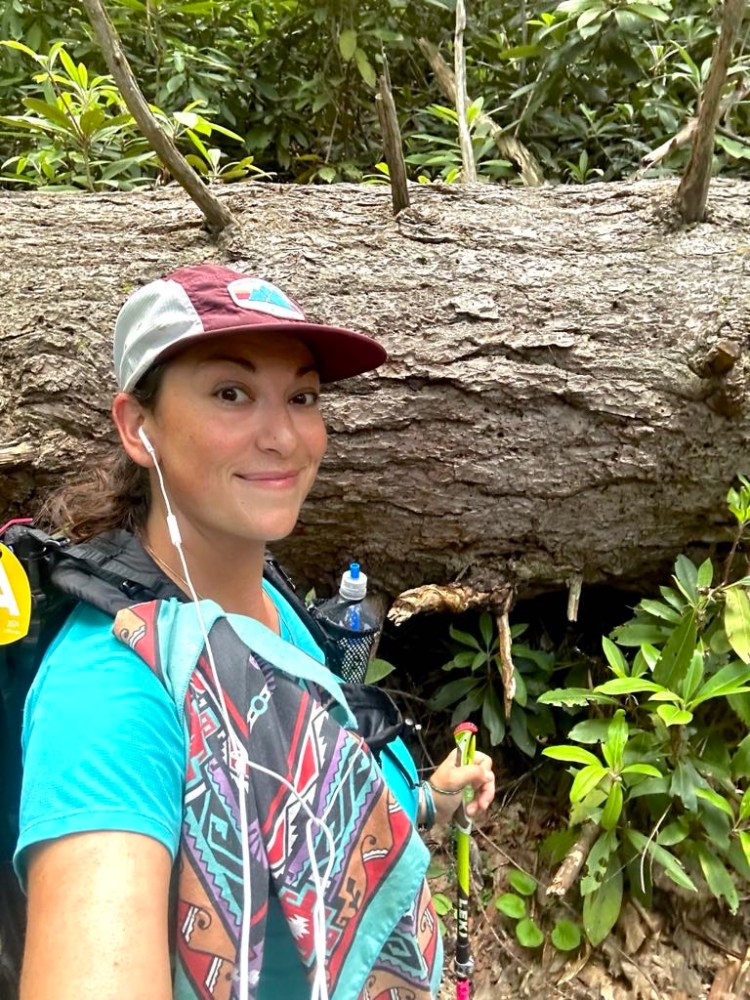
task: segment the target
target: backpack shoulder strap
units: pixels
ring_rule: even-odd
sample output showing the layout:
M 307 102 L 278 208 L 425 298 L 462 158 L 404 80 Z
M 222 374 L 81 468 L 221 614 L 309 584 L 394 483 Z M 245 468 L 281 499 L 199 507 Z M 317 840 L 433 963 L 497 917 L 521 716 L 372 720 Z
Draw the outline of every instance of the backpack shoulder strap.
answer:
M 113 530 L 88 541 L 68 546 L 62 550 L 51 574 L 52 583 L 71 598 L 88 602 L 113 618 L 124 607 L 147 601 L 174 598 L 184 601 L 188 599 L 178 586 L 155 565 L 138 540 L 126 530 Z

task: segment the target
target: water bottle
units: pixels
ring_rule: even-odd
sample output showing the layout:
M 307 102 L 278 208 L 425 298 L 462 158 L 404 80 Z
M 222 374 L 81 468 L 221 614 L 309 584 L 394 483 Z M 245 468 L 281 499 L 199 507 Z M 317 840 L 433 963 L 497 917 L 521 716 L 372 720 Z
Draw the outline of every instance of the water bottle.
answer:
M 377 602 L 367 596 L 367 576 L 354 561 L 342 576 L 338 593 L 329 599 L 315 605 L 311 610 L 320 625 L 332 640 L 333 653 L 329 658 L 329 667 L 350 683 L 360 683 L 364 680 L 370 656 L 378 637 L 382 624 L 381 610 Z

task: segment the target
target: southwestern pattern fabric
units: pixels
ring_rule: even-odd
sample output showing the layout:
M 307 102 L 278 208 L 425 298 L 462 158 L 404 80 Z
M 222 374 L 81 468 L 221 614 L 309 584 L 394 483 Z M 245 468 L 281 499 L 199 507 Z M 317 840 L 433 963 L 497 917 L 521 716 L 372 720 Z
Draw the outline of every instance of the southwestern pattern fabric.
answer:
M 316 972 L 314 909 L 319 895 L 314 885 L 322 880 L 324 905 L 318 939 L 325 942 L 324 968 L 330 1000 L 430 1000 L 438 991 L 443 949 L 425 875 L 429 854 L 410 821 L 388 789 L 365 744 L 333 717 L 348 714 L 336 681 L 325 668 L 250 619 L 224 615 L 212 602 L 201 603 L 219 681 L 217 687 L 193 606 L 163 601 L 136 606 L 117 615 L 114 632 L 143 658 L 183 709 L 188 745 L 178 883 L 176 996 L 181 1000 L 238 1000 L 242 978 L 254 998 L 262 964 L 269 887 L 272 883 L 309 977 Z M 239 975 L 243 908 L 250 907 L 246 975 Z M 242 827 L 247 835 L 249 870 L 243 873 Z M 245 788 L 244 804 L 237 791 L 241 780 Z

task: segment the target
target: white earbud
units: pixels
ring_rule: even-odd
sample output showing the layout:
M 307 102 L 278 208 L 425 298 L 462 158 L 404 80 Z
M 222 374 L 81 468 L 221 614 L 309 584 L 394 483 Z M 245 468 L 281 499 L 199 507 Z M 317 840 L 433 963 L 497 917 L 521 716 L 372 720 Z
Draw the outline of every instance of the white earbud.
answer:
M 138 429 L 138 435 L 151 458 L 156 462 L 156 457 L 155 450 L 142 425 Z

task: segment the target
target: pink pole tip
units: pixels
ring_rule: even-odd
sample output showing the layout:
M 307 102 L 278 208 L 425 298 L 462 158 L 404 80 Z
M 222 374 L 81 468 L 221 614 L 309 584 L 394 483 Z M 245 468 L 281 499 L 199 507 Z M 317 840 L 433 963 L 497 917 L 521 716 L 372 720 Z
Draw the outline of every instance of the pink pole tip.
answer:
M 454 729 L 454 736 L 462 732 L 468 732 L 476 734 L 478 731 L 478 727 L 474 724 L 468 721 L 460 724 Z
M 461 980 L 456 982 L 456 996 L 457 1000 L 470 1000 L 470 984 L 468 980 Z

